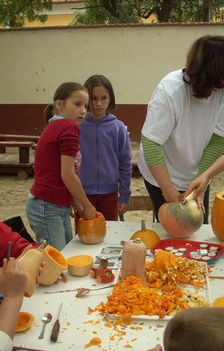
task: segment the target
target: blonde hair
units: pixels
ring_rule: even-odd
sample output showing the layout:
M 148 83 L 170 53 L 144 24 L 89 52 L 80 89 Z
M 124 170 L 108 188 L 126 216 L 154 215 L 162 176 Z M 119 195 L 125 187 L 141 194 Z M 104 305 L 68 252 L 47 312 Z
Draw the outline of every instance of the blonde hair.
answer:
M 224 351 L 224 308 L 191 308 L 180 312 L 169 321 L 164 333 L 164 345 L 165 351 Z

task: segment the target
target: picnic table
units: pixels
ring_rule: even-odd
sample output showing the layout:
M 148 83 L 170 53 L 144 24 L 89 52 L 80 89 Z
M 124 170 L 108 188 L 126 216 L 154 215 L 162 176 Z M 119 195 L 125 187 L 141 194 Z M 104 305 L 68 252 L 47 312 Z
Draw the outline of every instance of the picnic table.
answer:
M 99 337 L 102 341 L 101 349 L 97 346 L 92 346 L 90 351 L 101 350 L 106 350 L 115 351 L 126 350 L 130 344 L 133 350 L 145 351 L 151 348 L 156 344 L 162 344 L 163 335 L 167 321 L 158 319 L 154 320 L 134 321 L 129 325 L 119 327 L 120 332 L 111 327 L 106 326 L 102 316 L 97 313 L 88 314 L 88 307 L 94 308 L 101 302 L 107 301 L 107 296 L 111 294 L 112 288 L 90 292 L 89 294 L 81 298 L 76 298 L 76 292 L 69 292 L 49 294 L 45 294 L 46 291 L 52 291 L 74 289 L 82 287 L 90 288 L 109 285 L 100 283 L 89 276 L 77 277 L 69 275 L 69 281 L 65 283 L 61 281 L 49 287 L 39 286 L 31 298 L 25 298 L 22 306 L 21 311 L 34 314 L 35 321 L 31 328 L 25 332 L 16 334 L 14 340 L 14 345 L 35 349 L 47 351 L 66 351 L 75 350 L 82 351 L 86 350 L 85 345 L 94 337 Z M 134 232 L 139 229 L 139 222 L 120 222 L 107 221 L 107 234 L 103 242 L 95 245 L 86 245 L 81 242 L 77 236 L 72 239 L 61 252 L 66 258 L 69 257 L 82 254 L 94 256 L 99 255 L 103 247 L 113 244 L 118 244 L 122 240 L 128 240 Z M 213 268 L 209 278 L 210 285 L 211 301 L 223 295 L 224 287 L 223 254 L 218 260 Z M 216 243 L 220 243 L 214 235 L 210 225 L 204 225 L 193 235 L 191 240 Z M 57 343 L 50 342 L 50 334 L 58 312 L 59 306 L 63 300 L 63 305 L 60 316 L 60 323 L 61 327 Z M 42 325 L 41 318 L 46 312 L 50 312 L 53 317 L 52 321 L 47 325 L 44 340 L 38 340 Z M 167 239 L 168 235 L 164 231 L 159 224 L 155 223 L 152 228 L 149 222 L 146 224 L 147 228 L 151 228 L 159 234 L 162 239 Z
M 6 160 L 2 156 L 0 163 L 0 173 L 4 173 L 15 174 L 20 178 L 25 178 L 33 174 L 33 162 L 30 161 L 30 149 L 35 149 L 36 142 L 39 140 L 39 136 L 24 135 L 4 134 L 0 134 L 0 153 L 5 154 L 7 149 L 5 148 L 10 148 L 15 147 L 19 149 L 19 156 L 18 160 Z

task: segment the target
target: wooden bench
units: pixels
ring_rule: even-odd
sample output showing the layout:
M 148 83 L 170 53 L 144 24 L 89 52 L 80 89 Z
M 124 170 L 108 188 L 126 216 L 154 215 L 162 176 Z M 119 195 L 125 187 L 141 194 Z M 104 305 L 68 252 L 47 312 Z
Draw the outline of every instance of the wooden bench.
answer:
M 23 141 L 37 143 L 39 136 L 28 135 L 24 135 L 8 134 L 0 134 L 0 141 Z M 6 152 L 6 148 L 4 146 L 0 146 L 0 153 L 4 153 Z
M 4 141 L 0 140 L 0 148 L 14 147 L 18 147 L 19 149 L 19 158 L 18 162 L 14 162 L 6 161 L 2 160 L 0 163 L 0 173 L 9 173 L 11 174 L 16 173 L 19 178 L 27 178 L 28 176 L 33 174 L 33 163 L 30 162 L 30 148 L 32 148 L 34 144 L 34 142 L 30 141 Z
M 131 196 L 130 198 L 128 211 L 146 210 L 151 211 L 152 209 L 153 213 L 153 223 L 155 220 L 155 218 L 153 205 L 151 200 L 149 196 Z M 119 214 L 119 219 L 122 221 L 124 221 L 124 216 L 122 213 L 120 216 Z

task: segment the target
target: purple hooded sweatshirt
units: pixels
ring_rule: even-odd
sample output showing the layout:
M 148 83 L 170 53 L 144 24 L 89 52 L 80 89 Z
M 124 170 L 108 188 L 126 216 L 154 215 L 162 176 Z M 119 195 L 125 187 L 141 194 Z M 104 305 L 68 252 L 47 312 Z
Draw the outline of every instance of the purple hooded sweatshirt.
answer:
M 129 136 L 124 123 L 119 120 L 113 115 L 109 113 L 104 117 L 96 122 L 88 113 L 80 126 L 80 149 L 82 157 L 81 164 L 78 174 L 86 194 L 90 195 L 97 194 L 105 194 L 118 191 L 120 195 L 118 201 L 124 203 L 128 204 L 131 191 L 130 192 L 131 170 L 131 152 Z

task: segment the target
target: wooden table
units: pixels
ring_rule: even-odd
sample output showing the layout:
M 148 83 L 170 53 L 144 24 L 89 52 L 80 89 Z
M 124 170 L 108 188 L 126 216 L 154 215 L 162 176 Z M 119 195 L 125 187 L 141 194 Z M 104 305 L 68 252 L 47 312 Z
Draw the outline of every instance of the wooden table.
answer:
M 105 326 L 105 323 L 97 313 L 87 314 L 88 305 L 93 308 L 101 301 L 106 301 L 106 296 L 111 293 L 111 289 L 92 292 L 85 297 L 79 299 L 75 297 L 75 293 L 44 294 L 45 291 L 52 291 L 69 289 L 73 289 L 81 287 L 90 287 L 97 282 L 88 276 L 78 278 L 78 277 L 69 276 L 69 280 L 66 284 L 61 281 L 53 286 L 49 287 L 38 287 L 32 298 L 25 298 L 23 304 L 21 311 L 31 312 L 34 315 L 35 321 L 31 328 L 25 332 L 16 334 L 14 341 L 14 345 L 49 351 L 53 350 L 68 351 L 72 350 L 79 351 L 86 350 L 85 345 L 94 337 L 99 337 L 102 341 L 102 347 L 93 346 L 88 350 L 95 351 L 100 351 L 126 350 L 125 345 L 131 345 L 134 350 L 145 351 L 152 347 L 158 343 L 162 343 L 163 332 L 167 322 L 162 320 L 156 321 L 137 322 L 137 324 L 132 324 L 120 330 L 126 334 L 122 335 L 110 328 Z M 132 234 L 140 228 L 140 223 L 136 222 L 107 222 L 107 235 L 103 243 L 95 245 L 83 245 L 76 236 L 62 251 L 65 257 L 68 257 L 80 254 L 85 254 L 94 256 L 100 253 L 103 246 L 113 243 L 118 243 L 122 240 L 128 240 Z M 219 243 L 212 232 L 210 225 L 203 225 L 199 231 L 194 234 L 191 240 Z M 63 301 L 63 305 L 60 318 L 61 326 L 61 331 L 58 339 L 58 343 L 53 343 L 49 340 L 52 327 L 54 323 L 61 301 Z M 218 297 L 224 295 L 224 280 L 220 279 L 210 279 L 211 299 L 213 300 Z M 54 316 L 52 321 L 46 328 L 45 337 L 42 341 L 38 339 L 42 325 L 41 318 L 45 312 L 49 312 Z M 223 268 L 224 258 L 220 257 L 212 273 L 213 276 L 224 276 Z M 168 238 L 159 224 L 154 224 L 153 229 L 159 234 L 162 239 Z M 148 229 L 151 225 L 147 223 Z

